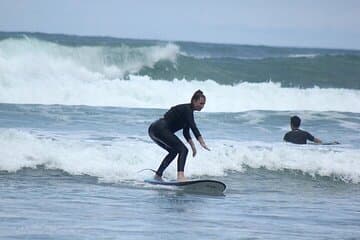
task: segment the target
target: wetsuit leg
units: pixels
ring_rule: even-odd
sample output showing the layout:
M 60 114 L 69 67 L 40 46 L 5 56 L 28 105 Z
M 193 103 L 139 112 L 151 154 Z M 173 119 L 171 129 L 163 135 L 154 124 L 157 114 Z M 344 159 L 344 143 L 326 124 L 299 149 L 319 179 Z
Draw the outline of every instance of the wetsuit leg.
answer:
M 159 167 L 156 172 L 157 175 L 161 177 L 166 168 L 168 167 L 175 157 L 176 157 L 177 153 L 175 153 L 171 152 L 167 154 L 161 163 Z
M 152 140 L 167 151 L 168 153 L 163 160 L 157 171 L 157 176 L 162 176 L 164 170 L 166 169 L 176 156 L 178 154 L 179 154 L 177 167 L 178 171 L 184 171 L 185 164 L 187 155 L 188 154 L 188 150 L 181 140 L 173 133 L 166 127 L 166 123 L 162 120 L 158 120 L 149 127 L 149 134 Z

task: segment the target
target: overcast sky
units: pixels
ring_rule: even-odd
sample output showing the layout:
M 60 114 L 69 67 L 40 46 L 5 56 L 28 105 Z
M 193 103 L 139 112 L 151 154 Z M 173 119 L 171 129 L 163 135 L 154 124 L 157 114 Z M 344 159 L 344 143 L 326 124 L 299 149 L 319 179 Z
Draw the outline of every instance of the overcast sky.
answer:
M 231 43 L 280 46 L 321 47 L 356 49 L 360 49 L 360 0 L 217 0 L 103 0 L 0 0 L 0 31 L 23 31 L 85 35 L 96 35 L 129 38 L 171 40 L 180 40 L 204 42 Z

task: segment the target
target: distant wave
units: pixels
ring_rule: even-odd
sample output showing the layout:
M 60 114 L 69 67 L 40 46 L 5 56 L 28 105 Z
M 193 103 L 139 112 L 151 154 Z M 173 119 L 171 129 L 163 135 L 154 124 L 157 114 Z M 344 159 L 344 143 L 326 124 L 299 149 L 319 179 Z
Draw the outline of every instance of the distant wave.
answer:
M 306 59 L 306 57 L 309 58 L 313 58 L 319 56 L 318 54 L 313 54 L 309 53 L 311 54 L 290 54 L 289 57 L 294 58 L 301 58 L 305 57 Z
M 179 47 L 173 44 L 168 44 L 160 46 L 136 47 L 129 47 L 125 45 L 117 47 L 95 46 L 80 46 L 72 47 L 60 45 L 55 43 L 38 40 L 33 38 L 29 38 L 25 36 L 25 38 L 19 39 L 8 39 L 0 41 L 0 68 L 3 72 L 2 79 L 11 85 L 11 82 L 19 80 L 15 78 L 35 78 L 39 81 L 46 78 L 58 78 L 70 76 L 74 78 L 79 77 L 86 77 L 86 72 L 91 72 L 107 79 L 119 78 L 122 79 L 125 75 L 135 73 L 145 67 L 152 68 L 155 63 L 163 60 L 174 62 L 179 51 Z M 85 76 L 81 76 L 82 72 Z
M 34 104 L 88 105 L 93 106 L 116 106 L 138 108 L 165 108 L 183 102 L 188 102 L 191 95 L 196 89 L 203 89 L 208 99 L 204 110 L 211 112 L 237 112 L 251 110 L 273 110 L 277 111 L 292 110 L 332 111 L 347 112 L 360 112 L 360 91 L 345 89 L 329 89 L 313 88 L 309 89 L 289 88 L 283 88 L 280 84 L 271 82 L 261 83 L 241 83 L 233 86 L 221 85 L 213 81 L 199 81 L 175 80 L 171 81 L 159 80 L 152 80 L 148 77 L 130 75 L 128 80 L 113 79 L 109 80 L 93 73 L 84 71 L 78 74 L 76 78 L 69 76 L 43 78 L 40 82 L 37 78 L 20 79 L 10 84 L 0 84 L 0 102 L 5 103 Z
M 157 62 L 152 68 L 145 67 L 138 73 L 141 75 L 147 75 L 155 79 L 163 79 L 170 80 L 177 78 L 204 80 L 211 79 L 220 84 L 231 85 L 243 82 L 265 82 L 270 80 L 279 83 L 286 87 L 312 88 L 316 86 L 324 88 L 337 88 L 360 89 L 360 83 L 359 79 L 360 73 L 360 56 L 346 55 L 301 55 L 273 58 L 250 58 L 246 59 L 234 58 L 196 58 L 189 56 L 179 55 L 176 60 L 176 64 L 164 61 Z
M 199 88 L 204 90 L 209 98 L 205 111 L 233 112 L 251 110 L 299 110 L 360 112 L 360 80 L 360 56 L 322 56 L 311 58 L 274 58 L 250 60 L 228 58 L 214 59 L 199 59 L 184 55 L 177 44 L 164 44 L 144 46 L 129 46 L 125 45 L 113 46 L 67 46 L 23 36 L 22 38 L 7 38 L 0 41 L 0 103 L 79 105 L 166 108 L 176 103 L 188 101 L 192 92 Z M 321 87 L 321 85 L 346 85 L 351 84 L 350 90 L 339 87 Z M 296 68 L 302 68 L 307 74 L 297 76 Z M 320 82 L 324 81 L 319 87 L 311 81 L 316 77 Z M 302 85 L 291 85 L 296 78 L 299 78 Z M 286 77 L 284 81 L 276 81 L 280 76 Z M 328 74 L 333 80 L 324 79 Z M 310 85 L 303 89 L 309 80 Z
M 172 43 L 150 40 L 119 39 L 104 37 L 86 37 L 50 34 L 30 33 L 6 33 L 0 32 L 0 69 L 4 70 L 2 82 L 12 82 L 12 71 L 19 71 L 19 78 L 23 75 L 53 76 L 62 74 L 76 76 L 80 70 L 89 71 L 107 79 L 126 79 L 131 74 L 150 77 L 154 79 L 165 80 L 181 79 L 205 81 L 210 79 L 222 85 L 232 85 L 244 82 L 260 83 L 270 81 L 278 83 L 285 87 L 313 88 L 317 86 L 323 88 L 337 88 L 360 89 L 360 51 L 330 49 L 275 47 L 242 45 L 177 42 Z M 27 66 L 26 71 L 21 66 Z

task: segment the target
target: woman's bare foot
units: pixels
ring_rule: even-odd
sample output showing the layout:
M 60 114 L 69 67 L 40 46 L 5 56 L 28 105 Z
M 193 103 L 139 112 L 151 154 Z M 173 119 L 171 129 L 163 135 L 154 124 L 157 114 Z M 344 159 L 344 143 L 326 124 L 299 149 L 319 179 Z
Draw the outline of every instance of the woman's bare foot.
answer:
M 184 172 L 178 172 L 177 176 L 177 180 L 178 182 L 182 182 L 187 181 L 187 179 L 184 175 Z

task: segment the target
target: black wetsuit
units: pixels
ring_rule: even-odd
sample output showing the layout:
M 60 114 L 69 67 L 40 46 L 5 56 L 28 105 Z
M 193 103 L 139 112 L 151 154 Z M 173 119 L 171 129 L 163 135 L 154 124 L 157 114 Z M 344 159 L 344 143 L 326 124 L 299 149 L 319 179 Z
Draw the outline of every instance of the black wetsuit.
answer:
M 163 148 L 168 151 L 168 155 L 164 158 L 156 173 L 158 176 L 162 176 L 163 172 L 169 165 L 176 156 L 178 154 L 179 154 L 177 167 L 178 171 L 184 171 L 185 164 L 188 151 L 187 147 L 184 144 L 174 133 L 183 128 L 183 135 L 188 142 L 191 139 L 189 129 L 191 129 L 197 140 L 201 135 L 195 123 L 193 114 L 193 110 L 191 104 L 181 104 L 171 108 L 169 111 L 164 114 L 164 117 L 156 121 L 151 124 L 148 131 L 150 136 L 153 141 Z
M 314 136 L 307 132 L 299 129 L 295 129 L 295 130 L 290 131 L 285 134 L 283 140 L 289 142 L 296 144 L 306 144 L 307 142 L 307 140 L 314 141 Z

